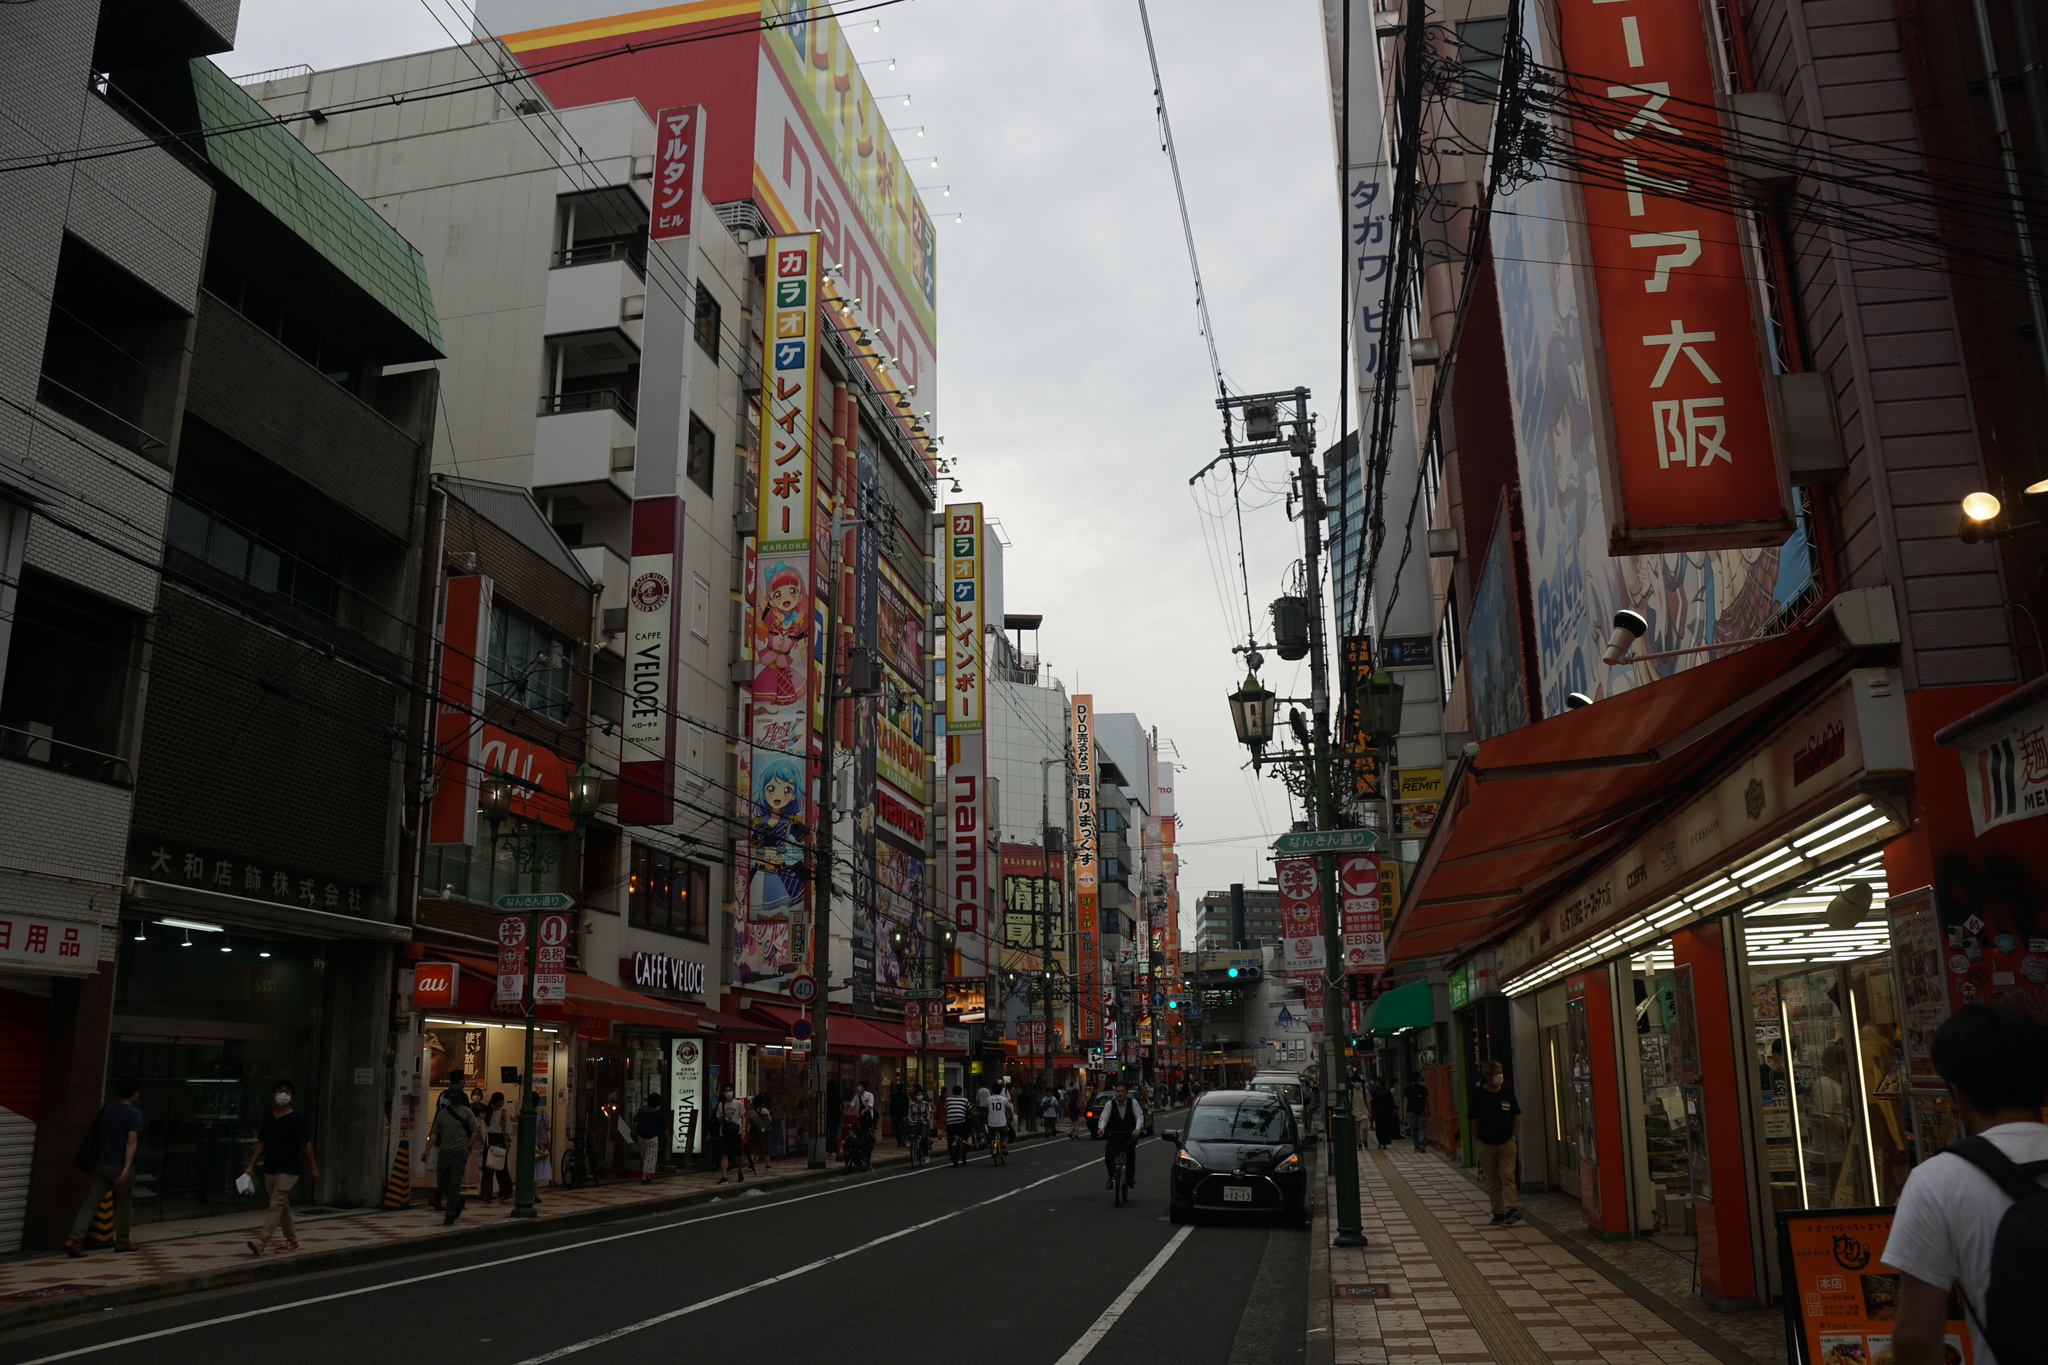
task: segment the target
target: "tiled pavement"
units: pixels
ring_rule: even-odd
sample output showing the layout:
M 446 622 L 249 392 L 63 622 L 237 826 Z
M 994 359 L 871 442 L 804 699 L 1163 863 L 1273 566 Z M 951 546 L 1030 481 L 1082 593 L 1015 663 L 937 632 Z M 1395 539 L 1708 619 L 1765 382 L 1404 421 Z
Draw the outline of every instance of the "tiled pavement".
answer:
M 1332 1365 L 1533 1365 L 1547 1361 L 1599 1362 L 1609 1365 L 1752 1365 L 1756 1358 L 1665 1304 L 1662 1312 L 1603 1274 L 1598 1266 L 1526 1223 L 1510 1228 L 1491 1226 L 1486 1195 L 1446 1161 L 1405 1147 L 1360 1154 L 1362 1224 L 1368 1246 L 1329 1250 Z M 1334 1199 L 1334 1186 L 1325 1172 L 1325 1188 Z
M 144 1249 L 126 1254 L 99 1247 L 81 1259 L 58 1253 L 34 1253 L 0 1262 L 0 1329 L 32 1319 L 98 1309 L 108 1301 L 106 1291 L 120 1291 L 120 1302 L 411 1254 L 442 1244 L 453 1246 L 569 1226 L 609 1221 L 715 1199 L 751 1196 L 756 1191 L 840 1177 L 836 1161 L 823 1173 L 807 1172 L 801 1155 L 780 1159 L 774 1172 L 761 1171 L 738 1185 L 718 1186 L 715 1171 L 667 1173 L 645 1186 L 637 1180 L 609 1180 L 591 1189 L 542 1189 L 538 1219 L 513 1223 L 506 1200 L 486 1207 L 472 1196 L 455 1227 L 443 1227 L 442 1214 L 419 1204 L 407 1209 L 317 1214 L 298 1223 L 299 1252 L 253 1254 L 245 1243 L 261 1229 L 261 1212 L 193 1222 L 183 1234 L 154 1240 L 140 1225 L 136 1230 Z M 875 1153 L 877 1169 L 908 1162 L 886 1136 Z

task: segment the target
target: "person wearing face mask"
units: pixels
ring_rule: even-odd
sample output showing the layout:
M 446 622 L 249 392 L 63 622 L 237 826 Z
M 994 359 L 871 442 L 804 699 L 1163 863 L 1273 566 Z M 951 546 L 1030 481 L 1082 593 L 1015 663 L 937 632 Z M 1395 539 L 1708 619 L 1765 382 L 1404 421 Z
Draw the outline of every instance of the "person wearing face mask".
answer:
M 299 1250 L 289 1196 L 303 1174 L 317 1181 L 318 1171 L 310 1130 L 304 1116 L 293 1109 L 294 1087 L 290 1080 L 278 1080 L 273 1087 L 274 1109 L 260 1120 L 257 1143 L 245 1171 L 252 1176 L 261 1162 L 269 1208 L 261 1235 L 247 1241 L 252 1253 L 261 1255 L 281 1225 L 283 1239 L 278 1249 L 287 1252 Z

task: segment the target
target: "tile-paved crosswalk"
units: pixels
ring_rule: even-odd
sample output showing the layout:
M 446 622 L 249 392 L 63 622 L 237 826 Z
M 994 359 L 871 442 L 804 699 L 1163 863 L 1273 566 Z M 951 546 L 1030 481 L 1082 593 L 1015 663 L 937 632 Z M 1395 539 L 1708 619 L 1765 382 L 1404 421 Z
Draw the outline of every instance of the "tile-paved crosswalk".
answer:
M 1602 1365 L 1714 1365 L 1724 1359 L 1544 1234 L 1525 1224 L 1507 1228 L 1490 1224 L 1486 1196 L 1440 1157 L 1401 1149 L 1360 1154 L 1362 1226 L 1369 1243 L 1365 1248 L 1331 1248 L 1332 1328 L 1336 1365 L 1513 1365 L 1543 1361 L 1598 1362 Z

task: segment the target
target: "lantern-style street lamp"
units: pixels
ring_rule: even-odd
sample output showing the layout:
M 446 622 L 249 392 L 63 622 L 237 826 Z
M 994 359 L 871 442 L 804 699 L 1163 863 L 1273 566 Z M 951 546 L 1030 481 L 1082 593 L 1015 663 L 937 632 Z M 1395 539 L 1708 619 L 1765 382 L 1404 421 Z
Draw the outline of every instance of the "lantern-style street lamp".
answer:
M 1273 740 L 1275 695 L 1261 685 L 1255 673 L 1248 673 L 1244 683 L 1229 699 L 1233 723 L 1240 743 L 1256 752 Z

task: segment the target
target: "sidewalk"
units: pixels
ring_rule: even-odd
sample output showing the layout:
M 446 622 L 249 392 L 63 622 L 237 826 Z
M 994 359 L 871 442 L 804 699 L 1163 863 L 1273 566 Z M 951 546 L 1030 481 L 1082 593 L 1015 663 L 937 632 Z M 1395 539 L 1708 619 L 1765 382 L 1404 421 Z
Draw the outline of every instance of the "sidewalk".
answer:
M 406 1209 L 320 1212 L 298 1221 L 299 1252 L 253 1254 L 245 1243 L 261 1229 L 261 1210 L 240 1219 L 210 1219 L 190 1225 L 190 1232 L 152 1238 L 146 1229 L 136 1229 L 144 1249 L 127 1254 L 100 1247 L 81 1259 L 42 1251 L 0 1262 L 0 1329 L 190 1292 L 615 1221 L 842 1177 L 836 1160 L 821 1172 L 807 1169 L 802 1154 L 780 1158 L 774 1172 L 762 1171 L 741 1183 L 720 1185 L 715 1170 L 668 1173 L 646 1186 L 633 1177 L 575 1190 L 541 1189 L 538 1218 L 512 1221 L 507 1201 L 485 1207 L 472 1195 L 456 1225 L 443 1227 L 443 1214 L 420 1204 Z M 909 1155 L 884 1136 L 874 1153 L 876 1169 L 909 1165 Z M 1026 1133 L 1019 1141 L 1042 1140 L 1043 1134 Z M 942 1139 L 933 1160 L 944 1160 Z
M 1773 1340 L 1763 1328 L 1780 1318 L 1771 1310 L 1725 1316 L 1659 1294 L 1622 1268 L 1632 1243 L 1616 1258 L 1533 1225 L 1493 1226 L 1485 1193 L 1443 1158 L 1402 1147 L 1359 1154 L 1364 1248 L 1330 1248 L 1335 1226 L 1327 1217 L 1335 1186 L 1327 1168 L 1322 1171 L 1326 1202 L 1318 1215 L 1312 1265 L 1309 1361 L 1338 1365 L 1538 1365 L 1552 1361 L 1600 1362 L 1604 1365 L 1781 1365 L 1782 1327 Z

